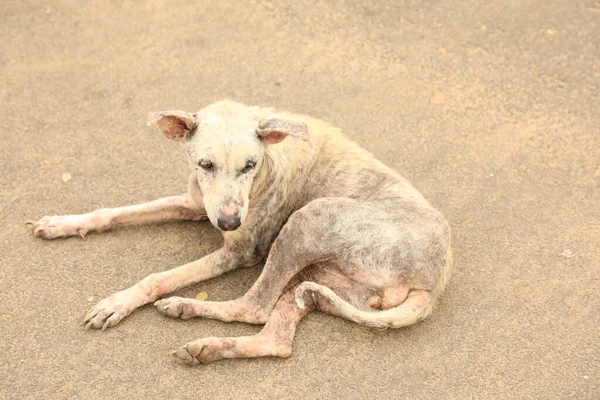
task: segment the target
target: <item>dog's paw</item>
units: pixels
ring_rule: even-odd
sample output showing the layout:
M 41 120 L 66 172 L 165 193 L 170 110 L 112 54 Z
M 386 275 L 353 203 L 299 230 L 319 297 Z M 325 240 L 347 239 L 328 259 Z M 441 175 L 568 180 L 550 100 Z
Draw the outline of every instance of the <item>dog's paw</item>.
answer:
M 189 365 L 194 365 L 207 364 L 223 358 L 223 339 L 215 337 L 204 338 L 188 343 L 177 350 L 172 352 L 171 354 L 178 363 Z M 232 347 L 230 351 L 234 350 Z
M 195 309 L 195 305 L 200 301 L 198 300 L 173 296 L 168 298 L 156 301 L 154 304 L 159 312 L 164 315 L 174 318 L 188 319 L 197 316 L 198 314 Z
M 33 229 L 34 236 L 46 239 L 53 239 L 78 235 L 83 238 L 90 228 L 89 223 L 89 219 L 84 215 L 68 215 L 64 216 L 47 216 L 42 218 L 36 222 L 28 221 L 25 223 L 33 226 L 34 230 Z
M 143 294 L 134 292 L 132 288 L 116 293 L 100 301 L 86 316 L 83 322 L 85 329 L 100 329 L 104 330 L 116 325 L 124 318 L 140 305 L 144 304 L 144 300 L 140 300 Z

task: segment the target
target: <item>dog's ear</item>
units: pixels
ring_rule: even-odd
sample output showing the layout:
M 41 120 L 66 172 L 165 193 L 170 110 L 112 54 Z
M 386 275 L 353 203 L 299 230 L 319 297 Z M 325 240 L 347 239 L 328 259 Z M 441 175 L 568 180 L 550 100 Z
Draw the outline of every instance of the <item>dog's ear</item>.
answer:
M 172 140 L 181 141 L 189 137 L 188 134 L 194 131 L 198 125 L 198 121 L 196 118 L 196 114 L 190 114 L 186 112 L 177 110 L 169 110 L 171 111 L 152 112 L 148 113 L 148 126 L 152 124 L 156 125 L 162 132 L 167 139 Z
M 307 141 L 309 140 L 308 129 L 306 123 L 292 121 L 278 118 L 272 118 L 268 119 L 259 119 L 259 126 L 256 132 L 259 137 L 269 144 L 275 144 L 280 142 L 288 136 L 292 136 Z

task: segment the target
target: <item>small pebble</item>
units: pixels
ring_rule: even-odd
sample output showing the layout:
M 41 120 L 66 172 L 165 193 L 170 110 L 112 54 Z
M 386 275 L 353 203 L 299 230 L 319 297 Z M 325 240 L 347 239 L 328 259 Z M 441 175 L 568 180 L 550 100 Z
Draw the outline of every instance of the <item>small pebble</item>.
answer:
M 569 259 L 573 257 L 573 252 L 567 248 L 560 253 L 558 255 L 564 258 Z
M 208 297 L 208 293 L 206 292 L 201 292 L 196 295 L 195 299 L 201 301 L 205 301 Z

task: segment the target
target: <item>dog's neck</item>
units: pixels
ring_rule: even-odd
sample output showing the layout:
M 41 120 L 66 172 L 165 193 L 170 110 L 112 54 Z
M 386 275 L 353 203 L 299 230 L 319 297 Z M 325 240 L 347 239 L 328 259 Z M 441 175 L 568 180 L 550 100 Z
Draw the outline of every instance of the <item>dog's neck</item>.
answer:
M 268 197 L 270 198 L 279 197 L 282 193 L 285 197 L 290 198 L 285 193 L 300 189 L 308 177 L 315 158 L 315 150 L 312 143 L 293 138 L 288 138 L 279 144 L 268 146 L 265 155 L 262 165 L 255 178 L 250 194 L 250 203 L 259 203 L 261 198 Z

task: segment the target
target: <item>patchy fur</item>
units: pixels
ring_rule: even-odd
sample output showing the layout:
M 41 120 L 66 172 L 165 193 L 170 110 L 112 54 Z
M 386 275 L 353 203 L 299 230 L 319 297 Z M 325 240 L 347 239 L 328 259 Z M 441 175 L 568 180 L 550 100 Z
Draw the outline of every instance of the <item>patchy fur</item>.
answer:
M 314 309 L 377 328 L 396 328 L 413 324 L 427 317 L 451 274 L 450 229 L 448 223 L 409 182 L 343 135 L 339 129 L 314 118 L 226 101 L 221 101 L 192 114 L 181 111 L 151 113 L 149 119 L 168 139 L 185 141 L 191 171 L 188 193 L 135 206 L 98 210 L 88 214 L 43 218 L 35 224 L 34 235 L 49 239 L 87 233 L 92 230 L 104 230 L 116 225 L 179 219 L 198 220 L 207 219 L 224 234 L 224 244 L 222 248 L 198 260 L 169 271 L 153 274 L 131 287 L 101 300 L 85 318 L 86 328 L 107 328 L 113 326 L 139 306 L 155 301 L 157 309 L 165 315 L 178 318 L 202 317 L 267 325 L 258 335 L 238 338 L 204 338 L 190 343 L 174 352 L 175 359 L 190 364 L 208 363 L 223 358 L 270 356 L 286 357 L 290 356 L 295 326 L 304 315 Z M 231 301 L 215 302 L 172 297 L 157 301 L 160 297 L 181 287 L 213 277 L 238 267 L 253 266 L 266 260 L 263 272 L 245 296 Z

